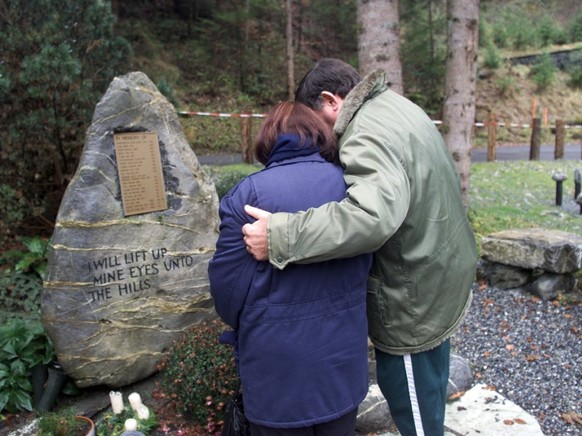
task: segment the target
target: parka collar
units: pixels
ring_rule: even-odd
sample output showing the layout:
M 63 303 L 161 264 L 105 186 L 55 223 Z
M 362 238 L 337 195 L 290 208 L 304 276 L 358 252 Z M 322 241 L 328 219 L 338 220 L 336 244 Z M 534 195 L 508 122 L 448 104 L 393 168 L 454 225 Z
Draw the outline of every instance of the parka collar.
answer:
M 344 100 L 342 107 L 334 126 L 334 131 L 336 135 L 340 136 L 344 133 L 347 126 L 364 102 L 374 97 L 387 89 L 385 74 L 383 70 L 379 69 L 370 73 L 361 80 L 348 94 Z

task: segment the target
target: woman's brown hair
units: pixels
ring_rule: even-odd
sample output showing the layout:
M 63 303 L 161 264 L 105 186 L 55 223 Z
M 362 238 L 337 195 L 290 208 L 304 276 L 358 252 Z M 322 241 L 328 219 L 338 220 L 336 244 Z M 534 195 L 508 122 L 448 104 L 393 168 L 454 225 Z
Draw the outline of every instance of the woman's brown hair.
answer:
M 312 145 L 320 147 L 320 153 L 327 161 L 336 162 L 337 158 L 337 142 L 331 127 L 313 110 L 301 103 L 285 101 L 275 105 L 270 111 L 261 126 L 254 144 L 254 150 L 255 156 L 260 163 L 266 164 L 278 137 L 282 134 L 295 134 L 299 136 L 301 145 Z

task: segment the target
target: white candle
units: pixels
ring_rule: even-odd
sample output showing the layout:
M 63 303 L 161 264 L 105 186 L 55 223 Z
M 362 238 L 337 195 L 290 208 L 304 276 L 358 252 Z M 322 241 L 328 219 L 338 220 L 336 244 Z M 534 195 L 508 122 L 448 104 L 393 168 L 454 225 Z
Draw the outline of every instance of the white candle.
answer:
M 137 430 L 137 426 L 138 424 L 136 419 L 130 418 L 125 421 L 125 430 L 128 431 L 135 431 Z
M 123 399 L 122 396 L 121 392 L 117 392 L 111 391 L 109 395 L 110 395 L 111 406 L 114 414 L 120 414 L 124 409 Z
M 142 405 L 140 394 L 136 392 L 132 393 L 128 396 L 128 397 L 131 407 L 134 411 L 137 411 L 138 407 Z
M 137 415 L 140 420 L 146 420 L 148 419 L 150 414 L 149 411 L 148 407 L 142 404 L 138 406 L 136 411 L 137 413 Z

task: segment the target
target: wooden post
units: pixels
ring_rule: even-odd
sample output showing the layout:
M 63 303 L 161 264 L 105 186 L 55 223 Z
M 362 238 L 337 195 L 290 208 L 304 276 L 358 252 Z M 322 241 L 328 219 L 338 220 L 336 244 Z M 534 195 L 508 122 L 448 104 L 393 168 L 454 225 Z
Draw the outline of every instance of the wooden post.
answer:
M 252 146 L 251 131 L 251 117 L 241 117 L 241 143 L 243 163 L 244 162 L 248 164 L 253 164 Z
M 534 118 L 532 121 L 532 130 L 530 150 L 530 160 L 539 160 L 540 156 L 541 134 L 541 118 Z
M 565 124 L 563 120 L 556 120 L 555 141 L 555 151 L 554 156 L 555 160 L 564 158 L 564 150 L 565 128 Z
M 496 116 L 492 113 L 490 113 L 489 116 L 487 128 L 488 139 L 487 148 L 487 162 L 496 161 L 496 139 L 497 127 Z

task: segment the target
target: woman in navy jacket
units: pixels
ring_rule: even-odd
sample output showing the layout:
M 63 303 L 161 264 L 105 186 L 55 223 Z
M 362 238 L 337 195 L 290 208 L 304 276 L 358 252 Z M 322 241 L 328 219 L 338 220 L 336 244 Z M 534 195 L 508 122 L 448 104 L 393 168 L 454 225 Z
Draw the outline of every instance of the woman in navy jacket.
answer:
M 354 434 L 357 408 L 366 395 L 368 387 L 367 352 L 366 280 L 371 261 L 371 254 L 306 265 L 293 264 L 281 271 L 274 268 L 267 262 L 257 262 L 246 251 L 241 228 L 250 218 L 244 211 L 245 203 L 273 212 L 293 212 L 319 206 L 330 201 L 340 201 L 347 194 L 341 168 L 336 164 L 337 146 L 332 132 L 311 109 L 299 103 L 284 102 L 274 107 L 262 125 L 255 144 L 255 156 L 266 168 L 244 179 L 223 198 L 220 204 L 220 235 L 209 268 L 211 291 L 218 314 L 234 331 L 246 415 L 250 422 L 252 435 L 308 435 L 350 436 Z

